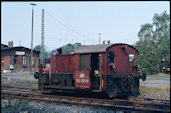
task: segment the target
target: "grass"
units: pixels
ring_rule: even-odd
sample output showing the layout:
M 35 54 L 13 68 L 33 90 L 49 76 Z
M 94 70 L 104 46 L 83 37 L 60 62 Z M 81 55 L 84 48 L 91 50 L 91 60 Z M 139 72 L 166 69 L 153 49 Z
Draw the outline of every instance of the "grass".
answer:
M 16 101 L 16 102 L 12 104 L 11 102 L 10 104 L 11 100 L 7 100 L 9 101 L 3 103 L 1 106 L 2 108 L 13 107 L 14 107 L 20 110 L 21 111 L 27 110 L 29 106 L 29 102 L 27 101 Z
M 27 101 L 16 101 L 13 106 L 17 108 L 21 111 L 27 110 L 29 106 L 29 102 Z
M 27 101 L 16 101 L 16 102 L 12 104 L 11 99 L 9 93 L 7 93 L 8 97 L 8 99 L 6 103 L 5 101 L 2 105 L 1 103 L 1 108 L 14 107 L 20 110 L 20 111 L 24 111 L 24 110 L 28 109 L 29 105 L 29 102 Z
M 170 77 L 170 74 L 161 73 L 157 73 L 159 74 L 149 75 L 148 76 L 161 77 Z
M 12 106 L 11 101 L 11 99 L 9 93 L 7 93 L 8 97 L 8 101 L 7 102 L 3 102 L 5 103 L 0 105 L 2 106 L 0 107 L 5 108 Z
M 159 88 L 161 87 L 152 87 L 140 86 L 140 95 L 143 96 L 149 97 L 152 98 L 161 99 L 165 99 L 168 98 L 166 99 L 170 98 L 170 86 L 164 87 Z
M 27 81 L 38 82 L 38 79 L 31 79 L 27 78 L 23 78 L 20 80 Z
M 141 93 L 144 93 L 151 91 L 151 92 L 154 91 L 170 91 L 170 86 L 164 87 L 159 88 L 161 87 L 152 87 L 140 86 L 140 89 Z M 146 92 L 144 92 L 144 91 L 145 91 Z

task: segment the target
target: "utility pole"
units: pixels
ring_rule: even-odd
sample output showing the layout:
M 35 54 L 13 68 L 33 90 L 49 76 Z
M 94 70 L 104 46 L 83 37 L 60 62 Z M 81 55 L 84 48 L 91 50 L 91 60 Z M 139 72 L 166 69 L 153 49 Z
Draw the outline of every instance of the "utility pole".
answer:
M 40 58 L 41 63 L 43 66 L 44 67 L 45 67 L 45 63 L 44 52 L 44 9 L 42 9 L 42 42 L 41 47 L 42 45 L 41 50 L 41 60 Z
M 32 62 L 33 58 L 33 22 L 34 18 L 33 20 L 34 16 L 34 11 L 33 7 L 37 5 L 32 3 L 29 5 L 32 5 L 32 24 L 31 37 L 31 49 L 30 62 L 30 74 L 34 74 L 32 73 L 33 67 L 33 60 Z
M 100 43 L 100 37 L 101 39 L 100 35 L 103 33 L 98 33 L 99 35 L 99 45 Z
M 21 41 L 19 41 L 19 46 L 21 46 Z

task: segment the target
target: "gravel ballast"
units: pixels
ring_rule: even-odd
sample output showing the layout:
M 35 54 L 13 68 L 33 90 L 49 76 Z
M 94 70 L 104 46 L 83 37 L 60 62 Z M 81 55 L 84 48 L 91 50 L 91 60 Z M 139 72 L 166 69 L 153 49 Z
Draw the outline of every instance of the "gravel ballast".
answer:
M 5 103 L 8 103 L 8 100 L 1 99 L 1 112 L 4 113 L 123 113 L 120 111 L 115 111 L 102 109 L 98 108 L 84 107 L 72 105 L 72 106 L 60 104 L 55 104 L 51 103 L 47 104 L 43 103 L 39 103 L 29 102 L 27 106 L 27 110 L 26 108 L 25 111 L 22 111 L 20 107 L 13 106 L 9 107 L 4 107 Z M 15 73 L 14 76 L 12 77 L 11 78 L 9 74 L 8 76 L 3 75 L 3 77 L 1 74 L 1 85 L 14 86 L 18 87 L 31 88 L 38 88 L 37 82 L 35 81 L 34 80 L 33 76 L 27 75 L 30 77 L 30 81 L 29 79 L 24 80 L 23 78 L 24 78 L 28 77 L 21 74 L 19 74 L 23 76 L 21 78 L 18 74 L 15 79 Z M 153 92 L 148 94 L 148 93 L 144 92 L 146 93 L 142 95 L 139 95 L 145 97 L 149 98 L 167 99 L 171 100 L 170 99 L 170 91 L 162 91 L 164 92 L 153 93 Z M 14 105 L 16 101 L 15 100 L 11 100 L 11 101 Z M 162 96 L 166 96 L 164 97 L 162 98 Z M 159 89 L 154 89 L 157 90 Z

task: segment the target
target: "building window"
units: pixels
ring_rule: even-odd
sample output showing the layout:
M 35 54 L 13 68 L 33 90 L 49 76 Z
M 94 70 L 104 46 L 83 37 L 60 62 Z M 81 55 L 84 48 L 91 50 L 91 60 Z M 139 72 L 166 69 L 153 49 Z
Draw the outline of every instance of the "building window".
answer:
M 136 56 L 135 53 L 130 53 L 129 56 L 129 62 L 130 64 L 134 64 L 136 60 Z
M 14 59 L 14 63 L 16 66 L 17 62 L 17 56 L 15 54 Z
M 22 64 L 25 65 L 26 65 L 26 57 L 24 56 L 22 56 Z
M 32 64 L 34 68 L 34 57 L 32 57 Z M 31 57 L 29 57 L 30 61 L 30 67 L 31 65 Z
M 22 56 L 22 60 L 23 68 L 27 68 L 26 63 L 26 56 Z

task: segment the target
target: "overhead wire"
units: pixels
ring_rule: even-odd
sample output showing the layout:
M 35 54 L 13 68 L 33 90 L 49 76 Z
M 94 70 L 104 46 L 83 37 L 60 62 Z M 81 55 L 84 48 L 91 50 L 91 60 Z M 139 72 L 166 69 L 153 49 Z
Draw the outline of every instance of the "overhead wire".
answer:
M 64 22 L 63 22 L 59 19 L 57 19 L 62 17 L 57 16 L 59 17 L 57 18 L 54 16 L 50 13 L 48 13 L 50 12 L 45 9 L 44 12 L 45 14 L 46 12 L 47 16 L 51 17 L 54 21 L 61 25 L 65 28 L 70 31 L 74 34 L 78 36 L 84 37 L 84 40 L 83 38 L 81 42 L 86 43 L 84 42 L 88 41 L 88 43 L 91 38 L 88 36 L 86 36 L 86 35 L 75 30 L 68 26 L 69 25 L 64 24 Z M 70 42 L 75 42 L 75 39 L 72 38 L 71 40 L 73 40 Z M 59 41 L 63 41 L 61 39 L 62 37 L 59 39 Z M 42 6 L 41 9 L 44 9 Z M 94 43 L 94 41 L 91 42 Z M 66 41 L 65 39 L 64 41 Z M 85 38 L 86 38 L 86 39 L 85 40 Z
M 63 23 L 63 22 L 52 15 L 46 10 L 45 9 L 45 13 L 51 17 L 56 21 L 62 25 L 62 26 L 76 34 L 85 38 L 89 38 L 89 37 L 75 30 L 74 30 Z

